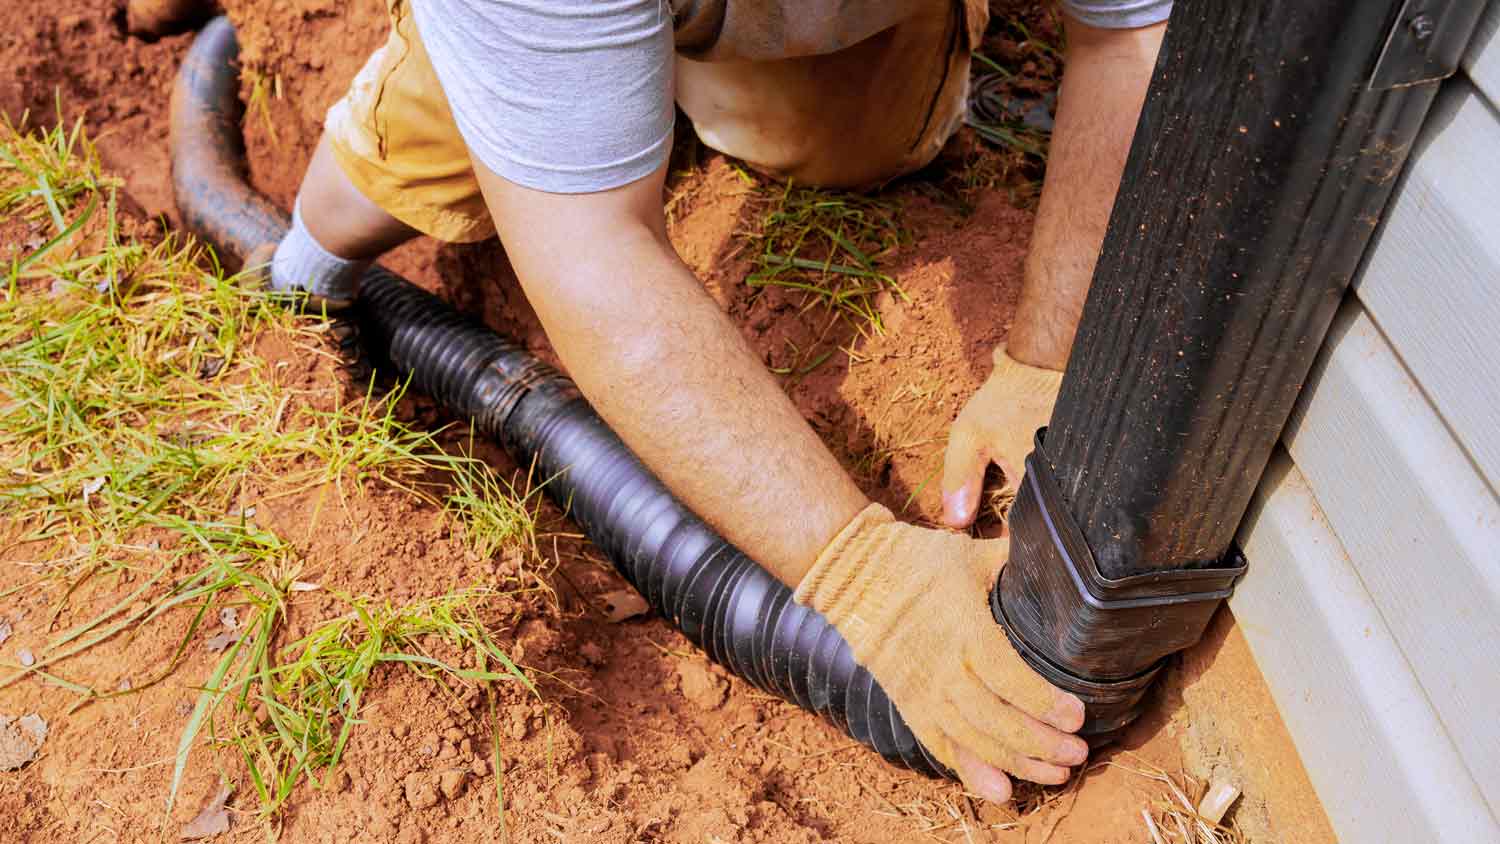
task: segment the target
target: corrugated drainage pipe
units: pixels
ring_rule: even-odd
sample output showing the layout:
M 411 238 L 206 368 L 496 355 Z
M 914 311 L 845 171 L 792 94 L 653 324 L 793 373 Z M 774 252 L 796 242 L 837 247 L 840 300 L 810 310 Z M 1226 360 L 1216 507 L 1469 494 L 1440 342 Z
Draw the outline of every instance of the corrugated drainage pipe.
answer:
M 499 442 L 523 465 L 536 465 L 550 496 L 562 505 L 652 607 L 717 662 L 758 687 L 818 713 L 892 762 L 929 775 L 952 776 L 923 749 L 871 674 L 855 662 L 847 642 L 821 615 L 793 602 L 790 590 L 684 507 L 601 420 L 567 377 L 527 353 L 519 344 L 462 315 L 446 303 L 387 270 L 375 266 L 364 279 L 354 318 L 366 354 Z M 239 261 L 258 245 L 278 241 L 290 224 L 286 215 L 247 185 L 238 91 L 238 47 L 231 23 L 219 16 L 201 31 L 183 62 L 172 96 L 172 166 L 176 198 L 183 220 L 227 261 Z

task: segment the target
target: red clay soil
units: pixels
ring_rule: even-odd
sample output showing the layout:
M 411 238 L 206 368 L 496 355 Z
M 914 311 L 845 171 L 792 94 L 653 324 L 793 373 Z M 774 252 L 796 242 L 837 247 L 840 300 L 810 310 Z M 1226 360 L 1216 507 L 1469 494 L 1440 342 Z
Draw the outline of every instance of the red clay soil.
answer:
M 1160 792 L 1120 766 L 1096 766 L 1076 789 L 1021 792 L 1043 807 L 1026 815 L 966 798 L 959 787 L 894 769 L 815 717 L 726 675 L 656 617 L 609 625 L 596 611 L 599 594 L 622 585 L 588 546 L 563 541 L 559 606 L 522 599 L 507 607 L 506 646 L 543 678 L 543 704 L 518 692 L 500 701 L 502 772 L 491 770 L 488 716 L 476 696 L 448 698 L 406 673 L 378 676 L 338 774 L 296 793 L 274 827 L 284 841 L 499 841 L 496 776 L 503 773 L 506 826 L 513 841 L 685 842 L 944 841 L 1103 842 L 1146 840 L 1139 811 Z M 872 496 L 915 520 L 933 520 L 939 512 L 935 478 L 948 424 L 988 371 L 988 352 L 1004 335 L 1018 287 L 1032 214 L 1011 204 L 1003 187 L 976 195 L 969 214 L 914 182 L 893 190 L 913 239 L 888 265 L 910 300 L 883 299 L 884 336 L 860 338 L 792 295 L 748 288 L 740 237 L 756 213 L 747 186 L 721 157 L 704 155 L 704 163 L 673 183 L 672 236 L 677 248 L 771 366 L 788 366 L 792 347 L 853 344 L 787 387 L 798 406 Z M 175 748 L 211 656 L 199 653 L 150 690 L 65 713 L 73 696 L 33 680 L 0 690 L 0 713 L 41 712 L 52 726 L 42 757 L 21 771 L 0 773 L 0 841 L 140 841 L 156 839 Z M 141 215 L 171 214 L 166 137 L 168 89 L 188 36 L 148 44 L 122 35 L 120 4 L 109 0 L 12 0 L 0 15 L 0 109 L 16 120 L 24 108 L 49 120 L 56 90 L 66 116 L 82 115 Z M 1333 840 L 1245 643 L 1225 611 L 1205 641 L 1172 670 L 1155 709 L 1122 742 L 1136 757 L 1107 753 L 1096 759 L 1234 777 L 1247 791 L 1234 816 L 1255 841 Z M 513 574 L 513 563 L 467 555 L 436 509 L 390 492 L 339 497 L 327 490 L 259 503 L 255 519 L 295 543 L 323 588 L 292 608 L 293 628 L 340 614 L 336 589 L 401 602 Z M 379 0 L 225 0 L 245 47 L 247 96 L 259 84 L 274 95 L 247 121 L 254 182 L 289 207 L 327 108 L 387 30 Z M 421 240 L 398 251 L 390 265 L 550 354 L 496 243 L 456 248 Z M 164 665 L 180 631 L 165 625 L 129 641 L 109 641 L 69 663 L 69 672 L 108 688 Z M 232 808 L 253 812 L 255 800 L 237 756 L 197 749 L 168 838 L 225 778 L 236 785 Z M 292 348 L 266 350 L 282 376 L 331 397 L 357 395 L 326 360 Z M 0 657 L 40 644 L 53 595 L 22 592 L 0 600 L 0 613 L 17 628 Z M 244 818 L 220 840 L 261 837 L 259 825 Z M 429 404 L 414 399 L 403 409 L 420 420 L 441 421 Z M 24 575 L 0 569 L 0 594 Z

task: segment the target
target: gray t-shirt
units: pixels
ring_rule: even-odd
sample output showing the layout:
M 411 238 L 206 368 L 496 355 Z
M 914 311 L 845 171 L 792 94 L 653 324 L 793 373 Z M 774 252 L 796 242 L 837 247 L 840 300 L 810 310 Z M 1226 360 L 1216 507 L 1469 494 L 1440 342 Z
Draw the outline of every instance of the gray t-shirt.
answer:
M 597 192 L 624 185 L 649 175 L 668 159 L 673 125 L 673 16 L 669 0 L 410 0 L 418 29 L 470 154 L 501 177 L 526 187 L 553 193 Z M 1166 19 L 1171 0 L 1064 0 L 1064 8 L 1083 23 L 1106 28 L 1140 27 Z
M 673 122 L 673 15 L 665 0 L 416 0 L 411 4 L 419 32 L 470 154 L 499 175 L 522 186 L 554 193 L 594 192 L 624 185 L 649 175 L 665 161 L 670 151 Z

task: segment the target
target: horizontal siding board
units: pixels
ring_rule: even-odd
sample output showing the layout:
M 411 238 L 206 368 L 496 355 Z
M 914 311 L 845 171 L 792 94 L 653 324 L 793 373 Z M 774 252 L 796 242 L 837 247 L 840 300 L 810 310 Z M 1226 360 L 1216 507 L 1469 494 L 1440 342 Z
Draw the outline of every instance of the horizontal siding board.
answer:
M 1500 146 L 1500 118 L 1466 81 L 1456 79 L 1447 84 L 1415 150 L 1402 186 L 1387 215 L 1382 232 L 1357 282 L 1357 294 L 1493 489 L 1500 489 L 1500 380 L 1495 375 L 1495 361 L 1500 359 L 1500 167 L 1496 156 Z
M 1379 330 L 1356 301 L 1350 300 L 1341 312 L 1290 423 L 1285 442 L 1370 595 L 1463 758 L 1493 814 L 1500 805 L 1500 722 L 1494 715 L 1500 694 L 1500 525 L 1500 505 Z
M 1463 66 L 1476 85 L 1491 103 L 1500 103 L 1500 37 L 1496 37 L 1500 29 L 1500 2 L 1489 2 L 1476 32 L 1463 59 Z
M 1230 601 L 1237 623 L 1247 639 L 1333 827 L 1342 842 L 1500 841 L 1500 828 L 1337 537 L 1333 533 L 1304 478 L 1284 453 L 1277 453 L 1241 530 L 1240 542 L 1253 565 Z

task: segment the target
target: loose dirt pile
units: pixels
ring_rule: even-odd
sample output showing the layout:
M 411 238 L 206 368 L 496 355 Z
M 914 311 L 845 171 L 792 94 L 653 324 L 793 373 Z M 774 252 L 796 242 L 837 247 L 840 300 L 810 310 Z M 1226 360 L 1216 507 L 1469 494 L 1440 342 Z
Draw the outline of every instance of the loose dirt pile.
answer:
M 1246 790 L 1236 817 L 1259 841 L 1332 839 L 1254 665 L 1227 612 L 1164 685 L 1159 706 L 1122 743 L 1134 756 L 1103 754 L 1082 780 L 1060 790 L 1021 789 L 1021 805 L 1001 808 L 970 800 L 955 783 L 929 781 L 890 767 L 828 725 L 723 673 L 656 617 L 607 620 L 605 596 L 623 584 L 554 511 L 542 550 L 560 563 L 551 596 L 526 595 L 487 607 L 503 649 L 538 680 L 538 695 L 514 687 L 491 699 L 390 667 L 376 668 L 340 767 L 295 790 L 267 827 L 283 841 L 494 841 L 563 841 L 764 842 L 962 840 L 1088 842 L 1146 840 L 1139 816 L 1160 786 L 1107 760 L 1234 777 Z M 880 264 L 901 289 L 873 299 L 885 331 L 862 331 L 794 291 L 744 284 L 757 265 L 748 243 L 774 196 L 730 162 L 687 145 L 668 197 L 673 242 L 868 493 L 912 520 L 934 520 L 940 510 L 936 481 L 948 425 L 987 373 L 989 349 L 1003 339 L 1020 283 L 1035 175 L 986 155 L 965 132 L 932 170 L 886 192 L 906 237 Z M 193 647 L 170 677 L 141 691 L 73 709 L 74 695 L 37 677 L 0 689 L 0 713 L 41 713 L 50 728 L 38 759 L 18 771 L 0 773 L 0 839 L 11 841 L 150 841 L 158 836 L 176 748 L 216 654 Z M 122 207 L 149 234 L 151 217 L 173 223 L 166 136 L 168 91 L 188 36 L 147 43 L 124 36 L 121 4 L 96 0 L 16 0 L 0 16 L 0 112 L 50 125 L 57 101 L 68 119 L 82 114 L 108 169 L 123 178 Z M 293 543 L 313 590 L 286 607 L 290 642 L 314 624 L 349 612 L 348 595 L 401 604 L 517 575 L 514 555 L 477 556 L 457 538 L 442 509 L 372 483 L 343 496 L 325 486 L 295 492 L 271 484 L 245 489 L 240 512 Z M 254 184 L 289 208 L 326 110 L 387 31 L 383 3 L 324 0 L 225 0 L 244 47 L 248 136 Z M 495 242 L 457 248 L 420 240 L 397 251 L 388 264 L 551 357 L 544 338 Z M 0 622 L 14 630 L 0 651 L 8 675 L 19 655 L 131 590 L 80 594 L 53 618 L 63 594 L 51 587 L 27 588 L 36 575 L 14 548 L 0 553 Z M 237 753 L 214 753 L 199 743 L 168 827 L 171 837 L 207 809 L 203 829 L 216 828 L 223 782 L 233 827 L 215 840 L 262 837 L 254 790 Z M 183 627 L 178 624 L 111 640 L 68 661 L 67 672 L 103 688 L 128 690 L 168 665 Z M 255 349 L 272 372 L 325 408 L 364 395 L 328 355 L 273 338 Z M 433 428 L 446 421 L 426 400 L 402 401 L 400 415 Z M 498 450 L 480 448 L 505 474 L 515 469 Z M 1046 28 L 1046 17 L 1028 9 L 1026 21 Z

